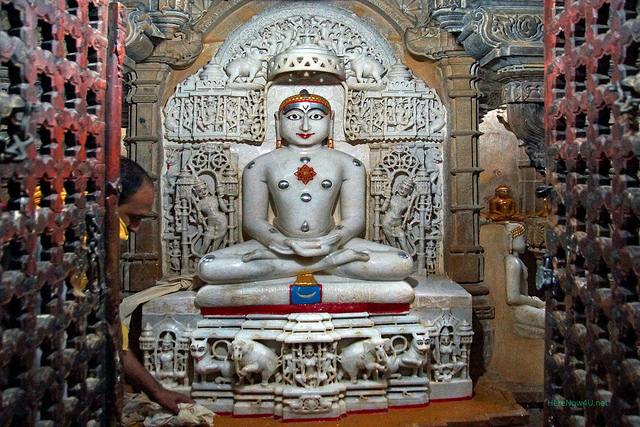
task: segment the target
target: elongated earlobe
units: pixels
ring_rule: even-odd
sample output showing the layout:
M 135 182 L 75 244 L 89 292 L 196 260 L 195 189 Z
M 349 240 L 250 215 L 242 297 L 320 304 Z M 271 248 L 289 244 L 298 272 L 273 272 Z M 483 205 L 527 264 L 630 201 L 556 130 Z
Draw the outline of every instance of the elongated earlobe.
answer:
M 328 140 L 328 144 L 327 144 L 329 148 L 334 148 L 333 134 L 334 122 L 334 118 L 335 112 L 331 111 Z
M 276 144 L 276 149 L 278 149 L 282 147 L 282 143 L 280 135 L 279 122 L 279 113 L 275 113 L 274 116 L 275 120 L 275 124 Z

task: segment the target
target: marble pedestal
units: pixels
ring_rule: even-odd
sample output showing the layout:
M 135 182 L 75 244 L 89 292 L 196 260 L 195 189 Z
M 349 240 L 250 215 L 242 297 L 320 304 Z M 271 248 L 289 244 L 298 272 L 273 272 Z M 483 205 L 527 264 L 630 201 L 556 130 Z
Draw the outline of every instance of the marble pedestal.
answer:
M 320 286 L 317 290 L 303 289 L 298 296 L 306 297 L 320 291 L 320 301 L 308 304 L 294 304 L 292 280 L 280 280 L 251 285 L 223 285 L 209 286 L 197 292 L 181 292 L 156 299 L 143 306 L 143 329 L 141 343 L 148 369 L 155 374 L 160 367 L 156 362 L 163 341 L 175 334 L 175 341 L 191 342 L 191 352 L 184 353 L 184 344 L 173 359 L 188 361 L 184 366 L 191 385 L 191 397 L 215 412 L 232 414 L 239 417 L 271 415 L 284 420 L 305 419 L 335 419 L 347 413 L 385 411 L 393 407 L 422 406 L 434 400 L 471 398 L 472 386 L 468 373 L 471 338 L 471 296 L 458 285 L 446 279 L 409 278 L 408 282 L 365 282 L 327 276 L 315 276 Z M 194 352 L 198 345 L 205 350 L 199 353 Z

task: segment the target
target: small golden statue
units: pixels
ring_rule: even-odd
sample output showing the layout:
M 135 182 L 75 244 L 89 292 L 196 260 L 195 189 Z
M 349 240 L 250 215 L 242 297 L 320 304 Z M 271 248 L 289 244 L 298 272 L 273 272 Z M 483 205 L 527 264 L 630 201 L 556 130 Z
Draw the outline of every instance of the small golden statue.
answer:
M 495 188 L 495 195 L 489 202 L 489 213 L 484 212 L 480 214 L 484 217 L 496 221 L 517 220 L 521 220 L 525 219 L 525 216 L 516 212 L 516 203 L 510 194 L 510 187 L 502 185 Z

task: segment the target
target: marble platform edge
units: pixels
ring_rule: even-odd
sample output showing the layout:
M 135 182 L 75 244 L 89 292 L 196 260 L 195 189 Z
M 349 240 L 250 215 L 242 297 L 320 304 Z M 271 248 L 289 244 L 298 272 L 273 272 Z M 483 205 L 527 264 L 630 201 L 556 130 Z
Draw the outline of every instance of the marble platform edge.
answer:
M 425 277 L 417 276 L 411 276 L 410 279 L 418 282 L 414 289 L 415 293 L 415 300 L 411 305 L 412 309 L 429 308 L 452 309 L 472 309 L 472 296 L 459 284 L 445 276 L 434 276 Z
M 322 287 L 322 303 L 374 303 L 397 304 L 411 304 L 414 299 L 414 291 L 411 285 L 404 281 L 357 281 L 339 278 L 320 277 L 315 278 Z M 195 298 L 195 304 L 200 307 L 223 307 L 264 305 L 290 305 L 290 289 L 294 282 L 290 279 L 286 281 L 273 282 L 266 287 L 263 282 L 239 285 L 208 285 L 201 288 Z
M 417 283 L 414 289 L 415 299 L 411 305 L 413 309 L 429 308 L 448 309 L 454 308 L 471 310 L 472 306 L 471 295 L 460 285 L 444 276 L 434 276 L 424 277 L 412 276 L 408 279 Z M 194 303 L 197 291 L 180 291 L 151 300 L 143 305 L 143 312 L 147 314 L 172 314 L 181 315 L 200 314 L 200 310 Z M 287 299 L 283 304 L 288 304 L 288 286 L 286 292 Z M 228 285 L 215 285 L 219 287 Z M 352 284 L 359 281 L 351 281 Z

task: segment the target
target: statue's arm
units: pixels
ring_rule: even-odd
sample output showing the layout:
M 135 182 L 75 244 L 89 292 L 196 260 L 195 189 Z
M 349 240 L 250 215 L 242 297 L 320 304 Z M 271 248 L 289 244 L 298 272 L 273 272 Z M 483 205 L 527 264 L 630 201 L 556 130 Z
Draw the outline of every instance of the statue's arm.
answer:
M 341 246 L 360 234 L 365 229 L 366 189 L 366 174 L 364 166 L 359 162 L 355 162 L 351 159 L 344 160 L 343 180 L 340 197 L 341 213 L 342 219 L 331 234 L 338 233 L 341 237 L 339 244 Z M 355 163 L 360 164 L 358 167 Z
M 224 199 L 222 189 L 222 187 L 219 187 L 216 191 L 216 193 L 219 205 L 221 211 L 227 214 L 230 210 Z
M 524 267 L 519 259 L 513 255 L 507 255 L 504 260 L 505 268 L 506 291 L 507 297 L 507 304 L 516 306 L 521 305 L 526 305 L 539 308 L 544 308 L 545 304 L 542 300 L 535 296 L 523 295 L 521 290 L 524 284 L 523 281 L 525 276 L 521 273 Z
M 242 180 L 243 184 L 243 227 L 247 234 L 265 246 L 277 252 L 284 254 L 294 254 L 285 242 L 286 237 L 274 228 L 272 224 L 268 222 L 269 192 L 267 181 L 267 175 L 266 164 L 269 159 L 258 158 L 247 166 L 244 171 Z

